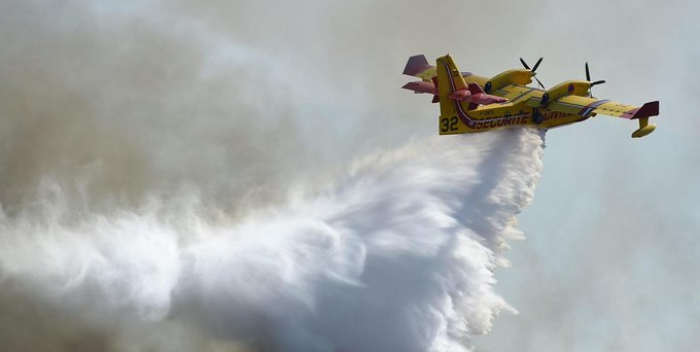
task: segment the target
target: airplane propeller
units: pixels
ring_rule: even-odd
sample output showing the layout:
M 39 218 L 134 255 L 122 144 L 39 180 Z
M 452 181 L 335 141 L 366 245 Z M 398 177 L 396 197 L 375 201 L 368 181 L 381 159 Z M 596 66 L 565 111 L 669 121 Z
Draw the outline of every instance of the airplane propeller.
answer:
M 546 89 L 542 83 L 539 79 L 535 77 L 536 73 L 536 71 L 541 62 L 542 62 L 543 58 L 541 57 L 536 63 L 531 70 L 530 66 L 521 58 L 520 57 L 520 61 L 524 67 L 532 72 L 532 76 L 534 77 L 538 84 L 542 89 Z
M 590 88 L 594 87 L 593 86 L 605 83 L 607 82 L 604 80 L 599 80 L 597 81 L 591 82 L 590 71 L 589 70 L 589 66 L 587 62 L 586 62 L 585 66 L 586 78 L 589 83 L 590 81 Z M 590 92 L 590 96 L 592 97 L 592 92 Z

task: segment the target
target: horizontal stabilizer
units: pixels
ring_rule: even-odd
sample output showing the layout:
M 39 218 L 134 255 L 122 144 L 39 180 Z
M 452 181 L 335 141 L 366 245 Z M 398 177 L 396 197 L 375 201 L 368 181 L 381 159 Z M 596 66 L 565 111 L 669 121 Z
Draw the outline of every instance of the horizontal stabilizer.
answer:
M 417 55 L 410 57 L 403 72 L 403 74 L 411 76 L 415 76 L 424 71 L 432 67 L 428 62 L 425 56 L 421 54 L 422 55 Z
M 413 91 L 417 94 L 421 93 L 426 94 L 437 94 L 437 90 L 435 86 L 432 82 L 420 81 L 413 81 L 415 82 L 410 82 L 404 85 L 402 88 Z
M 484 91 L 478 84 L 474 83 L 469 83 L 468 85 L 469 91 L 473 94 L 485 93 Z
M 484 105 L 488 105 L 494 103 L 500 103 L 508 101 L 507 99 L 500 97 L 492 95 L 486 94 L 481 87 L 474 83 L 468 83 L 468 89 L 464 89 L 456 91 L 447 96 L 451 99 L 457 100 L 463 102 L 467 102 L 475 104 Z
M 479 93 L 477 94 L 473 94 L 470 99 L 468 99 L 469 102 L 481 105 L 487 105 L 495 103 L 502 103 L 507 102 L 507 99 L 483 93 Z

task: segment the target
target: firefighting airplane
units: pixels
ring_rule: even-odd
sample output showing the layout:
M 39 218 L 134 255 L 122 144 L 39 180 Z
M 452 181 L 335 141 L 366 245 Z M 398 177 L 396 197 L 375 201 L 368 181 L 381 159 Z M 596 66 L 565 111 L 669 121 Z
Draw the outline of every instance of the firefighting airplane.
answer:
M 591 94 L 591 87 L 606 82 L 602 80 L 591 82 L 589 69 L 586 62 L 586 80 L 572 80 L 564 82 L 546 90 L 540 81 L 535 76 L 542 59 L 541 57 L 531 69 L 521 57 L 524 69 L 507 70 L 490 79 L 459 71 L 451 56 L 447 55 L 437 59 L 437 66 L 430 66 L 424 55 L 410 57 L 403 73 L 412 76 L 419 77 L 423 80 L 408 83 L 402 87 L 415 92 L 435 95 L 432 102 L 440 104 L 439 130 L 441 135 L 481 132 L 515 126 L 529 126 L 542 129 L 552 128 L 570 124 L 601 114 L 639 121 L 639 128 L 632 133 L 632 138 L 644 137 L 655 130 L 656 125 L 648 123 L 649 117 L 659 115 L 659 101 L 649 102 L 640 107 L 632 106 L 595 98 Z M 534 77 L 542 89 L 528 87 Z

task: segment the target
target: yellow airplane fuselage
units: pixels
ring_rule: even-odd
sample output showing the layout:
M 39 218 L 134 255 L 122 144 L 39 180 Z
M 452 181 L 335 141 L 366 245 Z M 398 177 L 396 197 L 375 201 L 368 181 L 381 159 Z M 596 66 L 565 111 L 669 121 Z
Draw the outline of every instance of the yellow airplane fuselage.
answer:
M 451 111 L 439 117 L 439 134 L 455 134 L 480 132 L 516 126 L 528 126 L 543 129 L 553 128 L 566 125 L 585 120 L 593 115 L 585 117 L 577 114 L 569 114 L 558 111 L 550 111 L 536 107 L 526 106 L 527 98 L 517 103 L 507 103 L 495 108 L 491 106 L 481 106 L 471 109 L 458 101 L 453 103 L 462 105 L 462 112 Z M 497 92 L 494 94 L 508 99 L 508 95 L 502 95 Z M 543 91 L 532 94 L 541 96 Z

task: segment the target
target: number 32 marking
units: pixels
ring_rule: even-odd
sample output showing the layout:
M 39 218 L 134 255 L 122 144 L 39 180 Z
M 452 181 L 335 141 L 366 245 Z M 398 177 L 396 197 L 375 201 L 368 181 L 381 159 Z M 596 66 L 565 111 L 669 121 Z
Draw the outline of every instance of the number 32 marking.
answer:
M 440 127 L 441 132 L 456 131 L 458 130 L 457 126 L 458 120 L 456 116 L 454 116 L 450 118 L 445 117 L 441 119 L 441 129 Z

